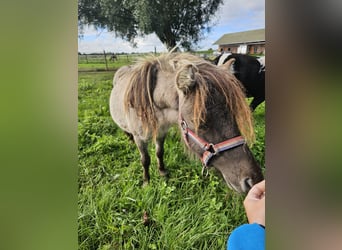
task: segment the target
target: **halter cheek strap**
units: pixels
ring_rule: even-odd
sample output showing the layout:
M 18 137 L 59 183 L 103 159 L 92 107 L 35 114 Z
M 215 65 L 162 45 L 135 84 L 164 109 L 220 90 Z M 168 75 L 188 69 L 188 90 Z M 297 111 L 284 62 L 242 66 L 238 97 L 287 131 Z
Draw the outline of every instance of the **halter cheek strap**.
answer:
M 189 129 L 187 124 L 184 119 L 180 118 L 180 124 L 182 129 L 183 135 L 184 140 L 187 146 L 190 148 L 189 141 L 190 139 L 204 151 L 202 154 L 201 160 L 204 167 L 207 168 L 208 166 L 209 161 L 212 157 L 221 152 L 234 148 L 243 144 L 246 142 L 243 136 L 237 136 L 219 143 L 215 144 L 207 142 L 207 141 L 200 137 L 190 129 Z

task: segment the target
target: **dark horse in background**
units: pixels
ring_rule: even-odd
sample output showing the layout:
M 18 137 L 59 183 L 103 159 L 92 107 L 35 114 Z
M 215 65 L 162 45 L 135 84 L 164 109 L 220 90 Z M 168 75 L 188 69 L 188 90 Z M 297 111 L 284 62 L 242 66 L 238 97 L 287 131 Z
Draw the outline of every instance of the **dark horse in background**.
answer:
M 254 97 L 250 105 L 251 110 L 254 111 L 258 105 L 265 101 L 265 61 L 264 56 L 259 58 L 252 56 L 243 54 L 227 53 L 223 53 L 215 58 L 213 61 L 214 64 L 218 66 L 224 64 L 229 60 L 233 58 L 235 59 L 231 69 L 236 78 L 241 82 L 245 89 L 246 95 L 248 97 Z
M 117 55 L 113 54 L 110 58 L 110 61 L 117 61 L 118 59 Z

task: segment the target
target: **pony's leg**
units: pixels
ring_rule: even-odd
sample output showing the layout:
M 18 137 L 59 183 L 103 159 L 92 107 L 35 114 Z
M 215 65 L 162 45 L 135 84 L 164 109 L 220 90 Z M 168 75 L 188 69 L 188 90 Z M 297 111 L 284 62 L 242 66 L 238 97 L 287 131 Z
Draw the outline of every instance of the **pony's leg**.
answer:
M 143 141 L 136 138 L 134 138 L 136 144 L 139 150 L 141 158 L 141 162 L 143 169 L 143 186 L 145 186 L 149 183 L 150 179 L 149 170 L 150 161 L 150 157 L 148 151 L 148 143 Z
M 158 164 L 159 172 L 161 176 L 167 176 L 168 174 L 168 172 L 164 165 L 163 157 L 164 153 L 164 148 L 165 134 L 164 136 L 158 137 L 156 140 L 156 153 Z

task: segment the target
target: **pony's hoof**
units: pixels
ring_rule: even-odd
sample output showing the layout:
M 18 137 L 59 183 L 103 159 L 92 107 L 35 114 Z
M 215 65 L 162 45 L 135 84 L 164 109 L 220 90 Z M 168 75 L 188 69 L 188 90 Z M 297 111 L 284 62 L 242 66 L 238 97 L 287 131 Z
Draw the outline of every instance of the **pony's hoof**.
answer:
M 169 173 L 168 170 L 159 170 L 160 176 L 165 177 L 169 177 Z
M 143 185 L 142 186 L 143 188 L 148 186 L 149 185 L 149 181 L 143 181 Z

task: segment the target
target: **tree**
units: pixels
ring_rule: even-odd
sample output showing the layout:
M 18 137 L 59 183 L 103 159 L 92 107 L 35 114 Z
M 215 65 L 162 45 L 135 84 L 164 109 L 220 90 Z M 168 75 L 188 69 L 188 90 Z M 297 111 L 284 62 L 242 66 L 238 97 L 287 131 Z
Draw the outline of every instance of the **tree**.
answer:
M 223 0 L 78 0 L 78 20 L 81 31 L 85 24 L 91 24 L 98 28 L 104 28 L 115 33 L 115 35 L 120 37 L 130 42 L 134 45 L 134 39 L 139 35 L 146 35 L 155 33 L 162 43 L 170 50 L 179 43 L 184 49 L 189 49 L 201 40 L 205 31 L 209 32 L 211 20 L 213 16 L 218 9 Z

